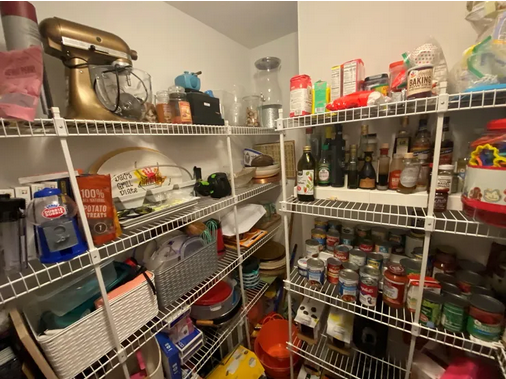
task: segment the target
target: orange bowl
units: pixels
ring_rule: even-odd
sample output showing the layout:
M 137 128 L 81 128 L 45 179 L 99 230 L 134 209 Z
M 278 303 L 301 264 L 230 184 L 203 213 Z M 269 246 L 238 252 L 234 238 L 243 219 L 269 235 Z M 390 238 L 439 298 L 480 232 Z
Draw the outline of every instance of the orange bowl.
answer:
M 257 340 L 265 353 L 272 358 L 284 360 L 288 358 L 290 354 L 286 347 L 286 344 L 289 339 L 289 329 L 288 331 L 289 324 L 287 320 L 283 319 L 274 319 L 263 325 L 258 335 Z M 296 326 L 292 324 L 292 341 L 295 340 L 297 334 L 297 330 Z

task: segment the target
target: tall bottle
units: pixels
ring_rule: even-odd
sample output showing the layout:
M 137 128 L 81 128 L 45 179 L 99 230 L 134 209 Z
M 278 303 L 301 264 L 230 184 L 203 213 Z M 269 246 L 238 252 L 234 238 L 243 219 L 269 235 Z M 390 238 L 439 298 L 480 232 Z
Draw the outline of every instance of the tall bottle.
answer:
M 350 149 L 350 159 L 348 167 L 348 188 L 351 189 L 356 189 L 358 188 L 359 180 L 358 168 L 357 157 L 357 145 L 353 144 Z
M 418 130 L 413 141 L 412 150 L 414 157 L 416 157 L 420 154 L 427 154 L 429 160 L 431 160 L 431 150 L 432 146 L 430 133 L 427 126 L 427 118 L 420 118 L 419 123 Z
M 375 189 L 376 185 L 376 172 L 372 164 L 372 155 L 373 153 L 372 148 L 369 147 L 364 153 L 364 164 L 359 174 L 359 188 L 364 189 Z
M 389 145 L 385 143 L 381 145 L 380 152 L 380 156 L 378 160 L 378 179 L 377 190 L 387 190 L 389 182 L 388 179 L 389 174 L 390 158 L 388 155 Z
M 409 132 L 408 126 L 409 122 L 409 116 L 405 116 L 401 118 L 401 127 L 397 133 L 396 136 L 394 145 L 393 154 L 399 153 L 403 156 L 410 151 L 411 147 L 411 138 Z
M 440 153 L 439 165 L 448 164 L 452 164 L 453 160 L 453 156 L 454 144 L 451 134 L 449 125 L 450 119 L 448 116 L 444 117 L 443 126 L 443 132 Z
M 345 142 L 343 136 L 343 128 L 341 124 L 336 124 L 334 127 L 335 133 L 335 137 L 333 141 L 331 146 L 332 150 L 331 168 L 331 183 L 332 187 L 344 187 L 345 181 Z
M 310 146 L 311 148 L 311 152 L 313 156 L 317 163 L 318 162 L 320 158 L 320 140 L 315 132 L 313 128 L 306 128 L 306 146 Z
M 397 190 L 400 179 L 401 174 L 404 166 L 403 159 L 403 155 L 396 153 L 398 154 L 394 154 L 392 160 L 389 171 L 389 181 L 388 188 L 391 190 Z
M 297 171 L 297 196 L 299 201 L 314 201 L 315 175 L 316 162 L 311 152 L 311 146 L 305 146 L 303 150 L 303 154 L 298 162 Z
M 425 154 L 421 154 L 418 156 L 418 160 L 420 165 L 420 169 L 416 187 L 416 192 L 428 190 L 427 189 L 431 168 L 430 168 L 427 155 Z
M 318 164 L 318 180 L 317 182 L 318 186 L 329 186 L 331 181 L 330 175 L 331 171 L 330 159 L 329 154 L 329 145 L 325 143 L 322 147 L 322 151 L 320 160 Z
M 361 126 L 361 132 L 358 149 L 357 151 L 358 167 L 359 172 L 360 172 L 364 164 L 365 152 L 368 146 L 368 135 L 369 131 L 368 126 L 369 125 L 365 124 Z
M 397 191 L 401 193 L 408 194 L 414 192 L 416 188 L 420 169 L 420 165 L 417 159 L 415 158 L 413 153 L 407 153 L 404 157 L 404 167 L 401 174 L 399 182 Z

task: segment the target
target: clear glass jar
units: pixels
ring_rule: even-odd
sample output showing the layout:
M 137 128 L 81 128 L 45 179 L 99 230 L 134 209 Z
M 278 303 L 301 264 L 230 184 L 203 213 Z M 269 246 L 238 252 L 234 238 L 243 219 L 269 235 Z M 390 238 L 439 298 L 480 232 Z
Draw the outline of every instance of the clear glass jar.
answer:
M 255 127 L 262 127 L 260 110 L 261 104 L 261 100 L 260 96 L 256 95 L 248 96 L 243 98 L 244 108 L 246 119 L 246 126 Z
M 440 165 L 438 169 L 437 184 L 436 190 L 444 191 L 448 191 L 448 193 L 451 189 L 453 177 L 453 165 Z
M 187 100 L 186 93 L 184 88 L 180 86 L 174 86 L 169 89 L 169 103 L 172 119 L 171 123 L 184 124 L 192 124 L 192 118 L 190 106 L 189 102 Z
M 275 121 L 279 118 L 279 112 L 282 107 L 282 94 L 278 78 L 281 67 L 281 59 L 274 57 L 265 57 L 255 61 L 255 66 L 257 70 L 254 76 L 255 81 L 256 93 L 260 94 L 262 102 L 260 109 L 263 127 L 271 128 L 275 129 L 276 125 Z
M 158 122 L 163 123 L 172 123 L 172 117 L 170 108 L 169 103 L 169 91 L 165 90 L 156 92 L 156 106 L 157 116 Z

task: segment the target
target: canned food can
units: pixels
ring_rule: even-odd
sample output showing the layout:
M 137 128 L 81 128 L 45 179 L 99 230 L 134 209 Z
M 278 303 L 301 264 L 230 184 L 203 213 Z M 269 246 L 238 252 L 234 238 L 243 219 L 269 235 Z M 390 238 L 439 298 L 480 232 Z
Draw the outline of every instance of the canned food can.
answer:
M 350 249 L 348 246 L 342 245 L 337 245 L 339 246 L 335 246 L 334 253 L 334 257 L 338 259 L 343 263 L 348 261 L 349 259 L 349 255 Z
M 424 290 L 423 295 L 420 316 L 420 324 L 426 326 L 430 328 L 436 328 L 439 324 L 443 302 L 443 296 L 428 290 Z
M 339 273 L 342 268 L 342 264 L 340 260 L 334 257 L 329 257 L 327 260 L 327 281 L 332 284 L 338 284 Z
M 372 240 L 365 238 L 363 239 L 362 239 L 359 246 L 360 250 L 361 250 L 367 253 L 372 252 L 374 249 L 374 244 Z
M 307 262 L 307 258 L 300 258 L 298 261 L 298 271 L 300 275 L 306 278 L 308 277 Z
M 393 242 L 400 244 L 404 247 L 406 242 L 406 240 L 407 230 L 401 229 L 390 229 L 389 232 L 389 236 L 388 241 Z
M 458 333 L 464 331 L 466 324 L 467 314 L 469 305 L 469 301 L 464 297 L 460 295 L 447 293 L 444 296 L 444 301 L 442 314 L 441 321 L 441 325 L 446 329 L 452 332 Z M 446 283 L 448 285 L 452 284 Z
M 389 241 L 381 240 L 376 240 L 375 245 L 374 251 L 382 255 L 384 261 L 389 260 L 392 253 L 392 245 Z
M 422 263 L 420 260 L 416 260 L 411 258 L 401 258 L 400 263 L 403 267 L 405 271 L 406 275 L 413 274 L 419 274 L 421 273 L 421 269 Z
M 308 282 L 310 286 L 318 288 L 322 286 L 324 282 L 325 265 L 322 259 L 316 258 L 311 258 L 307 260 L 308 276 Z
M 354 249 L 350 251 L 349 256 L 349 262 L 353 263 L 360 267 L 365 266 L 366 264 L 366 253 L 363 251 L 359 249 Z
M 343 269 L 348 269 L 353 271 L 359 273 L 359 271 L 360 267 L 357 265 L 353 263 L 349 262 L 344 262 L 343 265 Z
M 340 234 L 338 231 L 334 230 L 330 230 L 327 232 L 326 245 L 326 249 L 331 252 L 334 251 L 334 246 L 335 246 L 339 245 L 340 241 Z
M 386 228 L 380 227 L 373 227 L 371 230 L 371 236 L 373 240 L 383 241 L 387 240 L 388 235 L 388 231 Z
M 425 235 L 423 231 L 411 231 L 406 237 L 405 252 L 408 257 L 413 257 L 413 252 L 415 248 L 419 247 L 423 248 L 424 239 L 424 235 Z
M 322 251 L 325 249 L 326 243 L 326 233 L 324 230 L 315 228 L 311 230 L 311 239 L 318 241 L 319 245 L 319 250 Z
M 346 233 L 342 233 L 340 239 L 341 244 L 353 246 L 354 245 L 355 237 L 353 234 Z
M 378 292 L 378 288 L 380 276 L 380 271 L 373 267 L 369 266 L 365 266 L 360 269 L 360 285 L 359 300 L 362 305 L 369 307 L 375 307 L 377 303 Z
M 338 288 L 338 292 L 339 296 L 343 301 L 348 302 L 355 302 L 357 295 L 357 289 L 359 281 L 359 274 L 351 270 L 345 269 L 340 271 Z
M 329 220 L 328 223 L 328 230 L 335 230 L 341 233 L 342 232 L 341 228 L 341 224 L 339 221 L 335 220 Z
M 382 254 L 372 252 L 367 254 L 367 256 L 366 265 L 371 266 L 377 269 L 381 272 L 382 268 L 383 257 Z
M 355 233 L 355 228 L 352 226 L 348 224 L 342 224 L 341 229 L 342 234 L 349 234 L 354 235 Z
M 371 236 L 371 227 L 367 225 L 357 225 L 355 228 L 356 234 L 359 239 L 367 238 L 368 240 Z
M 320 245 L 318 241 L 314 239 L 309 239 L 305 241 L 306 251 L 306 257 L 309 258 L 317 258 L 320 252 Z
M 328 221 L 322 218 L 315 218 L 314 223 L 315 230 L 316 229 L 320 229 L 326 232 L 328 229 Z

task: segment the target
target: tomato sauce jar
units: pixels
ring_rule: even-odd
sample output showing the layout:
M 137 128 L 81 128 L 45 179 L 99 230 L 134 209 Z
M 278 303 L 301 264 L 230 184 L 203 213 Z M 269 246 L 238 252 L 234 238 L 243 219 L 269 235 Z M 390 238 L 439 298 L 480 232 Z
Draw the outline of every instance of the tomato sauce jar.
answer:
M 500 339 L 503 323 L 505 307 L 500 301 L 492 297 L 485 295 L 472 295 L 470 301 L 469 315 L 467 323 L 467 330 L 469 334 L 478 339 L 486 341 L 497 341 Z
M 387 267 L 387 269 L 384 274 L 383 293 L 383 299 L 384 303 L 393 308 L 402 308 L 404 305 L 406 294 L 406 287 L 409 281 L 409 280 L 401 264 L 395 263 L 390 263 Z

